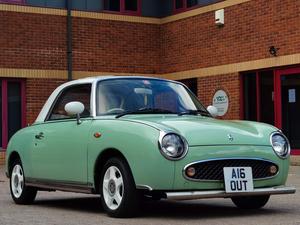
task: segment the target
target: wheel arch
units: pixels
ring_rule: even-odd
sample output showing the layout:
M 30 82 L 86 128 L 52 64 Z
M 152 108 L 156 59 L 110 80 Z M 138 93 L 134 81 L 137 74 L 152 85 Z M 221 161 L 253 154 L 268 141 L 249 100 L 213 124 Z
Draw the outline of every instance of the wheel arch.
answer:
M 93 173 L 94 173 L 94 182 L 95 192 L 98 193 L 99 193 L 100 175 L 103 167 L 106 161 L 111 158 L 116 157 L 123 159 L 127 164 L 130 171 L 129 171 L 134 181 L 134 179 L 130 166 L 126 158 L 122 153 L 121 151 L 115 148 L 110 148 L 103 150 L 98 156 L 95 162 Z
M 12 170 L 13 161 L 14 162 L 19 159 L 21 162 L 21 157 L 19 153 L 18 152 L 14 150 L 14 151 L 11 152 L 8 158 L 7 165 L 8 171 L 7 171 L 8 173 L 9 178 Z

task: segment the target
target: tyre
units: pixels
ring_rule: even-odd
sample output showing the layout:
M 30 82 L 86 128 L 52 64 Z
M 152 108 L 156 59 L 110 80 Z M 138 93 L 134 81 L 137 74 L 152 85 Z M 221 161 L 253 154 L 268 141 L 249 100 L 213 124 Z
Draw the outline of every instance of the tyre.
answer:
M 126 161 L 120 158 L 110 158 L 105 164 L 102 170 L 101 174 L 100 183 L 99 187 L 100 187 L 101 202 L 104 209 L 109 216 L 122 218 L 123 217 L 132 217 L 136 215 L 139 207 L 140 199 L 129 167 Z
M 37 189 L 32 187 L 29 187 L 25 185 L 25 176 L 24 174 L 22 165 L 20 160 L 16 160 L 13 164 L 11 168 L 12 168 L 10 172 L 10 190 L 12 198 L 16 204 L 32 204 L 35 199 L 37 193 Z
M 232 197 L 231 199 L 234 204 L 239 208 L 246 209 L 257 209 L 261 208 L 266 205 L 270 197 L 270 195 L 262 195 L 260 196 L 254 196 L 236 197 Z

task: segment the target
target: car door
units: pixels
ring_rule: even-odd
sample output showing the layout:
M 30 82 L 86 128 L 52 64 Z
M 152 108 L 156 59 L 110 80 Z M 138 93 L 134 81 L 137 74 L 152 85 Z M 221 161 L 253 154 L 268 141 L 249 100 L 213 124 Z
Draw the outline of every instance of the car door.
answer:
M 66 184 L 70 183 L 75 184 L 87 184 L 87 148 L 88 136 L 92 121 L 90 114 L 91 88 L 91 84 L 82 84 L 80 85 L 72 86 L 62 91 L 52 106 L 45 122 L 35 126 L 35 141 L 33 150 L 31 154 L 32 169 L 34 178 L 40 180 L 56 182 L 60 182 Z M 81 122 L 79 125 L 75 117 L 68 116 L 63 107 L 68 103 L 73 101 L 79 101 L 84 104 L 85 108 L 84 112 L 81 115 Z

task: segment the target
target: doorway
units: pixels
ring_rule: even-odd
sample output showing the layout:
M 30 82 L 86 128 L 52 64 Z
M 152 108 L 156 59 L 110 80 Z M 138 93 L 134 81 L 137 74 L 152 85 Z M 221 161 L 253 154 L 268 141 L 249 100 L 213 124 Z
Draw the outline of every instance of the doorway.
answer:
M 241 116 L 243 119 L 262 122 L 271 124 L 282 130 L 283 132 L 288 138 L 290 142 L 292 150 L 292 154 L 296 155 L 300 155 L 300 132 L 297 132 L 298 127 L 300 127 L 300 68 L 294 68 L 290 69 L 285 69 L 265 70 L 249 72 L 242 74 L 242 89 L 243 95 L 242 102 L 244 111 Z
M 25 81 L 17 79 L 0 79 L 0 118 L 1 116 L 0 125 L 0 148 L 5 149 L 9 140 L 13 135 L 17 131 L 22 128 L 26 126 L 26 114 L 25 109 L 26 111 L 25 94 Z

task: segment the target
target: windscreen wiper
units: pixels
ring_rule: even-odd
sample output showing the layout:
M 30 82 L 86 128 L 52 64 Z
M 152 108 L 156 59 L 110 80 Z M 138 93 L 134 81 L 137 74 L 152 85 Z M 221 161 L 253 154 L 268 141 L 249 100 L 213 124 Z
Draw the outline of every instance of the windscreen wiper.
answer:
M 199 114 L 203 116 L 206 116 L 211 117 L 211 116 L 207 111 L 199 109 L 195 110 L 189 110 L 178 113 L 179 116 L 186 115 L 199 115 Z
M 178 114 L 175 112 L 171 112 L 173 111 L 163 109 L 155 108 L 142 108 L 140 109 L 131 111 L 127 111 L 119 114 L 114 118 L 119 118 L 126 115 L 133 114 Z

